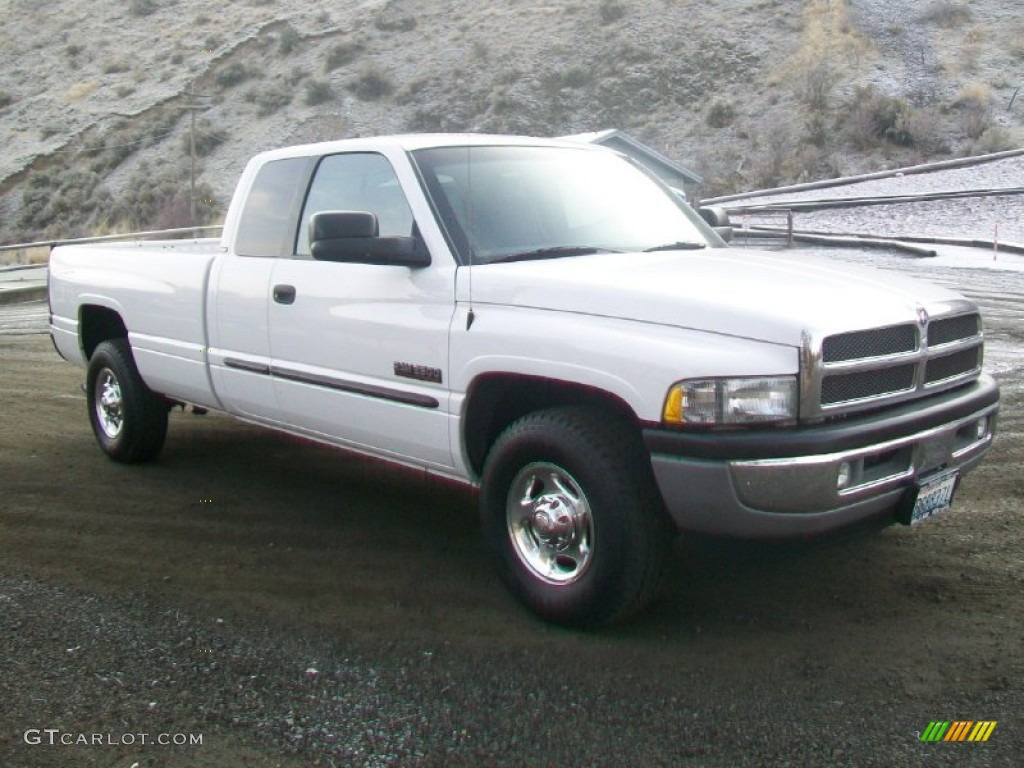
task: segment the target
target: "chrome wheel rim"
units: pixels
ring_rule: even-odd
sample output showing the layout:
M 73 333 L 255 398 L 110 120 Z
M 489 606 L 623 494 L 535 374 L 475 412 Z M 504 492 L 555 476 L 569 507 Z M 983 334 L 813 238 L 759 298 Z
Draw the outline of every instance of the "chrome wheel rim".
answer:
M 95 393 L 95 410 L 100 427 L 107 438 L 114 439 L 120 434 L 123 428 L 123 401 L 120 384 L 112 371 L 104 367 L 97 377 Z
M 568 585 L 580 579 L 588 569 L 592 559 L 594 534 L 591 509 L 579 483 L 564 469 L 549 463 L 531 463 L 518 472 L 510 486 L 506 509 L 507 530 L 514 550 L 520 561 L 539 579 L 551 585 Z

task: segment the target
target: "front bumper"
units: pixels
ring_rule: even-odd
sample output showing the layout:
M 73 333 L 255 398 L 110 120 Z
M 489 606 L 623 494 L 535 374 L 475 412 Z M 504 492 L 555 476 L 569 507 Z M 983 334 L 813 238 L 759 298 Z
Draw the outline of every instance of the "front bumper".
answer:
M 651 456 L 653 470 L 666 507 L 680 529 L 708 534 L 760 539 L 800 537 L 828 532 L 875 518 L 894 520 L 895 511 L 920 478 L 941 470 L 958 469 L 961 475 L 975 466 L 993 442 L 998 412 L 999 390 L 992 377 L 984 376 L 966 387 L 878 413 L 827 424 L 779 430 L 728 432 L 680 432 L 661 429 L 644 430 L 644 439 Z M 839 483 L 841 472 L 848 482 Z

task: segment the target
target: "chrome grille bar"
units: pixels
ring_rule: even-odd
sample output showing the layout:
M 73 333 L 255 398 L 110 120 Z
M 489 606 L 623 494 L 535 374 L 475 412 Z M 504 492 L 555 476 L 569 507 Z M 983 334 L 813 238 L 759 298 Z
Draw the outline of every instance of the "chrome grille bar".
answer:
M 983 334 L 981 318 L 975 305 L 964 300 L 940 306 L 932 317 L 922 313 L 924 323 L 907 323 L 821 336 L 805 335 L 802 359 L 802 376 L 801 419 L 812 421 L 913 399 L 957 386 L 980 376 L 983 357 Z

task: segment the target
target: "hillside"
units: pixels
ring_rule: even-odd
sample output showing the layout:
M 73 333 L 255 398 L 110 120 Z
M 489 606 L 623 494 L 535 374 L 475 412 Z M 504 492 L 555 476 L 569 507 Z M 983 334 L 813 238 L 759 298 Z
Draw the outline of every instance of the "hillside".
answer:
M 417 130 L 464 130 L 556 135 L 617 126 L 705 175 L 709 194 L 1022 145 L 1024 93 L 1012 103 L 1024 58 L 1024 23 L 1015 0 L 903 3 L 888 0 L 703 0 L 610 0 L 558 3 L 515 0 L 499 5 L 457 0 L 344 0 L 324 6 L 255 0 L 231 4 L 149 0 L 89 3 L 63 0 L 39 7 L 23 0 L 4 0 L 0 84 L 0 242 L 188 224 L 190 106 L 196 106 L 197 208 L 202 222 L 220 219 L 245 159 L 266 148 L 323 139 Z

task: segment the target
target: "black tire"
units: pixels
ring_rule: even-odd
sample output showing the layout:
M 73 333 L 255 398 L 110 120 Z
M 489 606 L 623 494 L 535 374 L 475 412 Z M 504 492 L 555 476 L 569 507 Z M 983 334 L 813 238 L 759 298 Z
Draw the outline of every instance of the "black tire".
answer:
M 139 374 L 126 339 L 115 339 L 101 342 L 94 351 L 89 363 L 87 375 L 87 402 L 90 422 L 97 442 L 110 459 L 123 463 L 138 463 L 152 460 L 160 453 L 166 438 L 169 410 L 166 402 L 148 388 Z
M 675 530 L 664 510 L 646 454 L 634 427 L 611 414 L 590 408 L 566 407 L 534 412 L 510 425 L 491 448 L 484 470 L 480 499 L 483 531 L 496 557 L 499 575 L 522 603 L 545 620 L 572 627 L 594 628 L 621 621 L 646 607 L 660 592 Z

